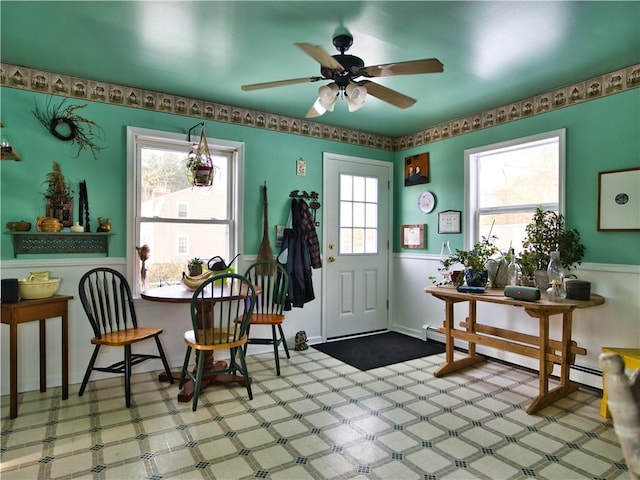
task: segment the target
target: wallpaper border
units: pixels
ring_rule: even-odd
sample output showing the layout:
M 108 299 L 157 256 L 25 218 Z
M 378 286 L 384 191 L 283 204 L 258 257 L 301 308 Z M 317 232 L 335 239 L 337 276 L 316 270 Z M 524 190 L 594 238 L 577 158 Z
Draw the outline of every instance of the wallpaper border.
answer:
M 196 99 L 49 72 L 8 64 L 0 63 L 0 86 L 14 88 L 147 110 L 169 113 L 275 131 L 394 151 L 399 151 L 530 117 L 640 87 L 640 64 L 636 64 L 485 111 L 459 118 L 401 137 L 391 137 L 321 124 L 302 119 L 284 116 Z

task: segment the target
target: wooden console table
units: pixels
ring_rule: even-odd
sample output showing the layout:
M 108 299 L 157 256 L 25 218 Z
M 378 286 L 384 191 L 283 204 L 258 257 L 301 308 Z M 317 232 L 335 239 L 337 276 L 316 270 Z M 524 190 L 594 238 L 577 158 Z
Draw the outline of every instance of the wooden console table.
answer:
M 49 298 L 32 300 L 24 300 L 14 303 L 5 303 L 1 305 L 1 323 L 9 325 L 10 329 L 10 418 L 17 418 L 17 402 L 18 340 L 18 324 L 39 320 L 40 392 L 46 392 L 46 329 L 45 320 L 52 318 L 61 317 L 62 342 L 62 400 L 68 399 L 68 302 L 74 296 L 58 295 Z
M 543 299 L 535 302 L 531 302 L 505 297 L 502 290 L 488 290 L 482 294 L 461 293 L 453 288 L 429 286 L 424 291 L 445 302 L 445 318 L 443 326 L 437 330 L 446 336 L 446 362 L 433 374 L 437 377 L 483 362 L 485 358 L 476 354 L 476 345 L 491 347 L 539 359 L 539 395 L 526 410 L 529 415 L 534 413 L 578 389 L 578 385 L 569 380 L 570 365 L 574 364 L 576 354 L 586 355 L 586 349 L 580 347 L 572 339 L 572 329 L 573 311 L 577 308 L 585 308 L 605 304 L 603 296 L 592 294 L 590 300 L 565 300 L 558 302 Z M 529 316 L 538 319 L 539 331 L 537 336 L 477 323 L 476 318 L 477 301 L 523 308 Z M 464 329 L 456 329 L 454 323 L 454 303 L 469 302 L 469 313 L 467 319 L 458 325 Z M 562 338 L 559 340 L 549 339 L 549 318 L 554 315 L 562 315 Z M 468 356 L 458 360 L 453 360 L 455 339 L 468 341 Z M 560 385 L 552 389 L 549 388 L 549 380 L 555 363 L 560 365 Z

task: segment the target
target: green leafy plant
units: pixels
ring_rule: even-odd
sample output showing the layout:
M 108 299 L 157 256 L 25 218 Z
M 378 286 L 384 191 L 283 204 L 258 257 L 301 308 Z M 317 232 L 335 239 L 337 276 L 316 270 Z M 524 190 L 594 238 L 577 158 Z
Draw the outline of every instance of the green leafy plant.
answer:
M 471 270 L 472 278 L 481 276 L 486 269 L 486 265 L 488 260 L 500 250 L 492 242 L 498 237 L 492 236 L 488 238 L 484 237 L 475 244 L 471 250 L 464 250 L 456 249 L 453 254 L 440 260 L 441 266 L 437 269 L 441 272 L 446 272 L 450 270 L 453 265 L 462 264 L 467 270 Z M 461 284 L 464 280 L 464 275 L 458 275 L 457 284 Z M 434 277 L 428 277 L 437 285 L 442 285 L 442 283 L 436 283 Z
M 200 266 L 203 262 L 199 257 L 195 257 L 190 260 L 189 261 L 189 265 L 196 265 L 200 264 Z
M 539 205 L 531 221 L 526 227 L 526 235 L 523 245 L 522 258 L 526 259 L 527 268 L 535 264 L 534 270 L 546 270 L 552 251 L 560 251 L 560 261 L 563 267 L 569 270 L 577 264 L 579 265 L 584 255 L 585 247 L 580 241 L 580 233 L 575 229 L 566 229 L 564 215 L 548 210 L 544 210 Z M 525 265 L 521 263 L 524 273 Z

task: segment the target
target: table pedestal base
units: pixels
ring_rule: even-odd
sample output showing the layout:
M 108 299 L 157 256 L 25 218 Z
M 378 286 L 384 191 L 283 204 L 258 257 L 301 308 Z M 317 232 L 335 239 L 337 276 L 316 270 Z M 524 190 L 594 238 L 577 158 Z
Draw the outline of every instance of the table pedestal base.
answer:
M 230 374 L 221 374 L 209 377 L 203 377 L 201 384 L 201 391 L 210 385 L 224 385 L 234 383 L 244 386 L 244 377 L 240 375 Z M 184 384 L 177 397 L 179 402 L 190 402 L 193 398 L 195 386 L 188 376 Z M 204 354 L 212 359 L 205 358 L 205 372 L 225 369 L 229 365 L 224 361 L 213 362 L 213 356 L 210 351 Z M 164 371 L 159 374 L 158 380 L 162 382 L 168 382 L 170 380 Z M 180 381 L 181 371 L 177 372 L 172 372 L 172 377 L 174 381 Z M 194 368 L 193 374 L 196 373 Z

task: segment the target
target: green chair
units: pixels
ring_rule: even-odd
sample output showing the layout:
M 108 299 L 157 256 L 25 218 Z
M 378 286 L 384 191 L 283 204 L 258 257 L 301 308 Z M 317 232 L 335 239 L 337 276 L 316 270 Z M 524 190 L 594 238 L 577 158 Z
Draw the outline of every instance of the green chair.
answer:
M 291 358 L 289 352 L 282 326 L 285 316 L 283 312 L 289 279 L 286 269 L 279 263 L 275 261 L 258 261 L 251 265 L 245 272 L 245 276 L 251 284 L 261 289 L 258 299 L 247 330 L 248 340 L 244 348 L 246 354 L 247 346 L 251 344 L 272 345 L 274 352 L 277 376 L 280 376 L 280 366 L 279 347 L 282 343 L 287 358 Z M 253 325 L 271 326 L 271 338 L 251 337 L 250 330 Z
M 224 375 L 227 380 L 237 372 L 241 375 L 237 379 L 245 384 L 249 399 L 252 399 L 251 383 L 246 364 L 243 347 L 247 343 L 248 324 L 256 302 L 256 291 L 251 283 L 244 277 L 237 274 L 225 273 L 210 277 L 194 291 L 191 303 L 192 329 L 184 333 L 184 338 L 187 348 L 180 378 L 180 389 L 184 385 L 187 375 L 194 384 L 194 390 L 192 410 L 196 411 L 203 379 Z M 230 353 L 229 363 L 221 362 L 212 363 L 213 352 L 228 349 Z M 188 367 L 192 350 L 196 350 L 196 365 L 195 372 L 191 372 Z

